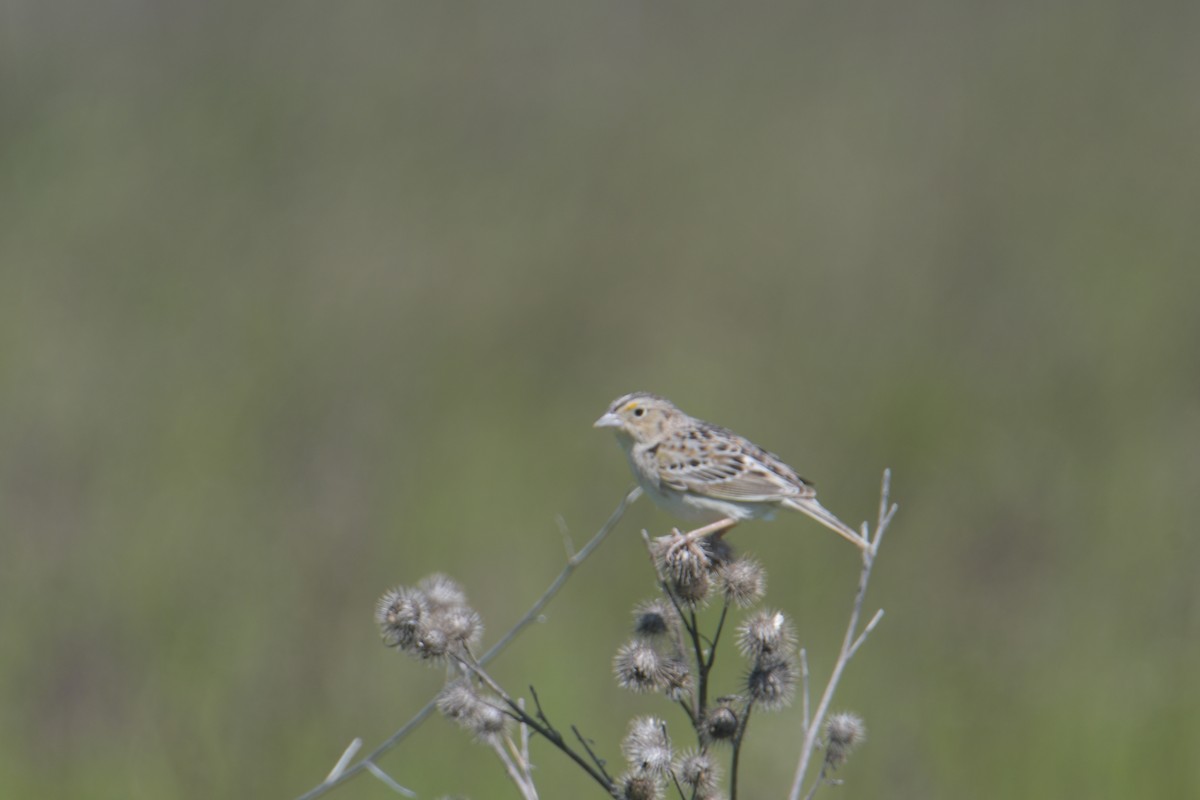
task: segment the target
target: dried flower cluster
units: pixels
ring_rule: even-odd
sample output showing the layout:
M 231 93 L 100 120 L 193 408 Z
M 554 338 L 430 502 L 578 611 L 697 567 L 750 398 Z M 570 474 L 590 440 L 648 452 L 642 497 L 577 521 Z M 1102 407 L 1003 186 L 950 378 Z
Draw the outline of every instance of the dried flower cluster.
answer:
M 442 715 L 474 734 L 479 740 L 485 740 L 503 733 L 508 721 L 508 716 L 495 698 L 481 694 L 477 687 L 466 678 L 447 683 L 437 698 L 437 708 Z
M 468 604 L 465 593 L 457 582 L 443 574 L 434 574 L 418 582 L 415 587 L 397 587 L 385 593 L 377 603 L 376 618 L 384 643 L 420 660 L 436 662 L 451 658 L 456 660 L 467 677 L 450 680 L 438 695 L 436 705 L 443 716 L 469 731 L 480 741 L 491 741 L 504 732 L 510 717 L 503 701 L 492 693 L 482 691 L 470 675 L 477 667 L 469 649 L 477 644 L 482 634 L 482 619 Z
M 661 596 L 635 606 L 633 638 L 620 647 L 613 661 L 618 685 L 636 692 L 661 692 L 685 708 L 695 731 L 697 745 L 671 761 L 669 776 L 688 798 L 718 798 L 720 777 L 710 749 L 725 742 L 733 746 L 731 780 L 736 780 L 737 754 L 752 709 L 774 710 L 784 707 L 794 695 L 799 672 L 796 656 L 796 635 L 790 620 L 781 611 L 763 610 L 751 613 L 737 629 L 737 644 L 748 665 L 742 694 L 718 698 L 710 704 L 707 693 L 721 633 L 730 609 L 751 607 L 761 601 L 766 592 L 766 571 L 753 559 L 737 556 L 722 538 L 701 538 L 676 531 L 648 543 L 660 581 Z M 653 724 L 639 719 L 626 741 L 626 755 L 632 767 L 620 784 L 624 798 L 660 796 L 661 789 L 643 761 L 634 761 L 632 752 L 645 753 L 649 735 L 660 732 L 665 738 L 665 726 Z M 720 620 L 712 634 L 701 633 L 696 609 L 715 600 L 722 604 Z M 655 763 L 664 764 L 664 754 Z
M 689 686 L 691 677 L 689 664 L 682 654 L 677 612 L 664 600 L 656 599 L 637 605 L 634 610 L 634 638 L 621 646 L 614 660 L 614 672 L 620 686 L 635 692 L 665 692 L 673 698 L 681 697 Z
M 465 593 L 455 581 L 443 575 L 435 574 L 420 581 L 416 587 L 398 587 L 385 593 L 377 603 L 376 616 L 384 643 L 422 660 L 440 661 L 452 652 L 459 653 L 478 643 L 482 635 L 481 617 L 468 605 Z
M 760 564 L 750 558 L 736 558 L 731 547 L 723 538 L 701 537 L 674 531 L 669 535 L 657 538 L 651 544 L 651 553 L 668 591 L 679 602 L 693 608 L 706 603 L 716 591 L 721 593 L 727 603 L 743 608 L 751 606 L 761 599 L 766 590 L 766 575 Z
M 793 625 L 782 611 L 760 610 L 746 619 L 738 629 L 738 644 L 742 654 L 752 661 L 746 680 L 746 691 L 753 702 L 768 712 L 778 710 L 788 706 L 793 698 L 799 671 L 795 654 L 796 640 Z
M 657 717 L 638 717 L 633 720 L 622 747 L 629 770 L 619 778 L 617 789 L 621 800 L 657 800 L 662 797 L 672 782 L 683 790 L 683 796 L 705 800 L 717 800 L 719 785 L 719 771 L 709 754 L 704 749 L 690 749 L 678 754 L 674 753 L 665 722 Z

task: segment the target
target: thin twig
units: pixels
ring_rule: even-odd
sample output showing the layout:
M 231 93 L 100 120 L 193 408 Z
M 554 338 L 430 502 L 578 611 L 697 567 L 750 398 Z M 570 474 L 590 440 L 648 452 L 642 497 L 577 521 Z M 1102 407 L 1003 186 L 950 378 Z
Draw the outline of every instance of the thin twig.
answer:
M 744 711 L 740 720 L 738 729 L 732 744 L 732 750 L 730 774 L 730 800 L 737 800 L 739 762 L 742 744 L 754 704 L 753 700 L 749 700 L 746 704 Z
M 697 729 L 700 722 L 697 718 L 693 709 L 686 699 L 681 698 L 677 701 L 687 716 L 693 728 Z
M 526 781 L 524 776 L 511 755 L 505 748 L 499 739 L 493 738 L 487 741 L 503 765 L 510 778 L 516 786 L 525 800 L 538 800 L 536 789 L 532 784 Z
M 594 537 L 580 550 L 568 559 L 562 571 L 524 616 L 498 641 L 488 649 L 480 659 L 480 664 L 485 664 L 507 647 L 509 643 L 527 627 L 538 619 L 542 610 L 557 593 L 574 571 L 599 545 L 615 526 L 626 510 L 642 493 L 641 487 L 634 487 L 626 495 Z
M 416 798 L 417 794 L 401 785 L 383 770 L 372 762 L 366 762 L 366 769 L 375 777 L 390 788 L 397 793 L 410 798 Z
M 633 487 L 624 497 L 610 516 L 588 543 L 579 551 L 570 556 L 561 572 L 524 616 L 479 659 L 480 665 L 485 665 L 501 653 L 526 628 L 538 619 L 543 609 L 557 593 L 575 570 L 606 538 L 622 517 L 629 506 L 642 495 L 641 487 Z M 409 721 L 385 740 L 368 755 L 361 760 L 343 770 L 297 798 L 297 800 L 311 800 L 365 771 L 371 770 L 376 760 L 405 738 L 425 721 L 436 709 L 436 698 L 421 708 Z
M 817 790 L 825 783 L 829 761 L 825 760 L 819 773 L 816 779 L 805 796 L 804 800 L 813 800 Z
M 526 724 L 578 764 L 583 769 L 607 791 L 611 791 L 613 787 L 612 779 L 596 769 L 566 743 L 561 734 L 547 720 L 534 694 L 540 721 L 527 713 L 521 704 L 509 695 L 478 663 L 454 654 L 450 654 L 481 680 L 508 705 L 512 712 L 510 716 L 518 721 Z
M 869 532 L 864 522 L 864 539 L 868 545 L 862 549 L 863 565 L 842 646 L 828 683 L 815 712 L 804 733 L 802 748 L 788 800 L 799 800 L 803 784 L 818 738 L 821 725 L 827 712 L 838 684 L 850 659 L 861 645 L 864 637 L 882 616 L 882 612 L 876 614 L 860 636 L 857 628 L 872 568 L 883 536 L 897 509 L 897 504 L 889 504 L 890 470 L 885 470 L 883 475 L 879 516 L 874 539 L 870 539 Z
M 361 738 L 355 738 L 345 750 L 337 763 L 326 778 L 327 781 L 332 780 L 341 775 L 349 763 L 361 748 L 363 742 Z
M 853 656 L 864 642 L 868 635 L 872 632 L 884 615 L 884 609 L 878 609 L 875 614 L 862 631 L 850 649 L 849 655 Z
M 582 734 L 576 725 L 572 724 L 571 729 L 580 743 L 591 758 L 601 773 L 608 779 L 612 781 L 606 770 L 606 761 L 598 757 L 593 750 L 589 741 Z
M 806 649 L 801 647 L 799 654 L 801 666 L 802 692 L 802 718 L 803 726 L 802 730 L 806 733 L 809 727 L 810 711 L 810 689 L 809 682 L 810 674 Z
M 521 769 L 524 779 L 528 784 L 533 785 L 532 768 L 528 747 L 529 743 L 529 727 L 523 722 L 518 721 L 518 742 L 514 740 L 505 732 L 505 743 L 512 756 Z M 525 708 L 524 698 L 518 698 L 518 703 L 523 711 Z
M 709 645 L 708 657 L 703 659 L 697 647 L 697 669 L 699 673 L 697 697 L 697 718 L 703 719 L 707 711 L 709 683 L 709 676 L 714 663 L 721 630 L 725 622 L 729 606 L 728 599 L 723 604 L 719 621 L 713 637 Z M 693 624 L 696 624 L 694 611 L 692 615 Z
M 528 688 L 534 701 L 536 712 L 536 718 L 553 730 L 553 726 L 550 722 L 545 714 L 538 695 L 532 683 Z
M 721 613 L 711 642 L 711 646 L 708 660 L 706 665 L 708 669 L 711 669 L 714 661 L 717 647 L 727 618 L 729 607 L 729 602 L 727 599 L 723 604 Z
M 530 782 L 532 783 L 532 771 L 533 767 L 530 755 L 529 747 L 531 738 L 529 726 L 522 722 L 519 724 L 520 736 L 520 752 L 524 770 Z

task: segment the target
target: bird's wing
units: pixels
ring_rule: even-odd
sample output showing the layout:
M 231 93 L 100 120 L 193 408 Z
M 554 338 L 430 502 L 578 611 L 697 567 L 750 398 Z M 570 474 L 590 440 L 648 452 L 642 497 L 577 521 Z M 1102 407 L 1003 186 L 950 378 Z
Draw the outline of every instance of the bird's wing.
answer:
M 671 488 L 717 499 L 739 502 L 772 502 L 787 498 L 802 498 L 816 495 L 813 487 L 773 454 L 722 430 L 718 430 L 716 437 L 698 439 L 677 438 L 663 442 L 656 451 L 661 482 Z

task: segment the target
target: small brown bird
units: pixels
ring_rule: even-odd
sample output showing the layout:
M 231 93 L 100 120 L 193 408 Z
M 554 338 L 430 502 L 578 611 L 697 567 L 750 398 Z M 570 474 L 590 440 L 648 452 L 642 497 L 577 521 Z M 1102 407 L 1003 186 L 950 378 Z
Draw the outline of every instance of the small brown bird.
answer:
M 596 428 L 612 427 L 641 487 L 656 503 L 680 517 L 712 524 L 700 530 L 713 533 L 725 530 L 747 519 L 771 519 L 780 506 L 807 514 L 863 549 L 868 543 L 817 501 L 814 487 L 778 457 L 729 430 L 689 416 L 665 398 L 639 391 L 618 398 L 594 424 Z

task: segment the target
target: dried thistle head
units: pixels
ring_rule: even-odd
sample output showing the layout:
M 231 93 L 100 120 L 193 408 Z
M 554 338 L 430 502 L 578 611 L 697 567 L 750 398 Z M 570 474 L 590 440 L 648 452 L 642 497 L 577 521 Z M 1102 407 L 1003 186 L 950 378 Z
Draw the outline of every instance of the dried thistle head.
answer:
M 711 553 L 711 544 L 709 540 L 674 531 L 668 535 L 656 538 L 651 545 L 651 551 L 659 571 L 672 594 L 689 605 L 700 605 L 707 599 L 712 586 L 712 577 L 716 564 Z
M 436 610 L 466 607 L 468 603 L 465 592 L 457 581 L 441 573 L 435 573 L 420 580 L 417 584 L 417 590 L 423 592 L 427 599 L 431 610 Z
M 736 736 L 739 726 L 739 716 L 734 707 L 737 698 L 731 697 L 722 697 L 717 699 L 716 703 L 710 708 L 702 721 L 702 733 L 706 741 L 715 742 L 722 742 L 731 740 Z
M 796 637 L 794 629 L 787 615 L 780 611 L 763 609 L 747 617 L 738 628 L 738 645 L 740 650 L 746 657 L 756 660 L 769 657 L 791 655 L 796 645 Z
M 618 781 L 619 799 L 624 800 L 661 800 L 663 795 L 662 788 L 663 781 L 661 777 L 629 773 L 621 777 Z
M 634 692 L 654 692 L 662 690 L 666 684 L 665 659 L 648 641 L 639 638 L 622 645 L 614 659 L 613 670 L 619 685 Z
M 677 758 L 673 770 L 676 780 L 684 787 L 691 790 L 691 795 L 699 797 L 709 796 L 717 790 L 719 781 L 719 771 L 713 759 L 704 751 L 692 749 L 684 752 Z
M 667 733 L 666 722 L 654 716 L 636 717 L 631 723 L 629 732 L 622 743 L 622 749 L 632 774 L 659 777 L 666 775 L 670 769 L 673 755 L 671 743 Z
M 828 764 L 835 769 L 845 762 L 851 751 L 864 741 L 866 737 L 866 730 L 862 719 L 855 714 L 848 712 L 841 712 L 828 716 L 825 725 L 825 731 L 827 740 L 825 757 Z
M 691 684 L 690 665 L 685 659 L 662 653 L 651 641 L 638 637 L 622 645 L 614 659 L 613 670 L 618 683 L 621 687 L 636 692 L 666 692 L 671 699 L 680 699 L 682 693 L 689 689 Z
M 439 694 L 436 701 L 438 710 L 446 717 L 472 733 L 477 739 L 485 740 L 503 733 L 509 717 L 495 704 L 482 697 L 471 683 L 463 678 L 447 684 Z
M 634 609 L 634 632 L 640 636 L 649 637 L 660 636 L 671 632 L 675 629 L 678 623 L 677 613 L 672 605 L 662 597 L 640 602 Z
M 665 684 L 663 690 L 668 699 L 675 701 L 682 701 L 689 697 L 692 689 L 692 677 L 691 666 L 687 659 L 677 656 L 667 656 L 664 661 L 663 670 Z
M 746 691 L 755 704 L 767 711 L 779 710 L 790 704 L 794 695 L 798 674 L 798 669 L 792 656 L 773 656 L 758 659 L 747 674 L 746 683 Z
M 388 591 L 378 600 L 376 608 L 376 620 L 380 627 L 381 636 L 386 646 L 399 648 L 405 650 L 413 646 L 419 637 L 422 623 L 429 616 L 429 607 L 427 599 L 423 592 L 406 587 L 397 587 Z
M 705 547 L 715 568 L 723 567 L 737 560 L 737 554 L 734 547 L 724 536 L 723 532 L 710 535 L 704 538 Z
M 416 588 L 398 587 L 384 594 L 377 603 L 376 618 L 385 644 L 422 660 L 440 661 L 452 651 L 463 650 L 477 644 L 482 635 L 482 622 L 480 616 L 467 605 L 465 595 L 457 583 L 442 575 L 434 575 L 420 581 Z
M 742 608 L 748 608 L 761 600 L 766 593 L 766 571 L 759 562 L 747 557 L 743 557 L 721 565 L 716 569 L 717 583 L 727 602 Z

